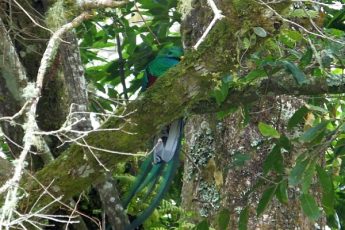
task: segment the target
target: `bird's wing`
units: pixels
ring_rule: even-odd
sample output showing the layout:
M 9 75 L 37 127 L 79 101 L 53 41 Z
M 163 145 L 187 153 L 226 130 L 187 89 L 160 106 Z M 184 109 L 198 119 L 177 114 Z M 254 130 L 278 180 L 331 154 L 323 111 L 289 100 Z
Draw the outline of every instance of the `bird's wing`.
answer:
M 177 59 L 165 57 L 156 57 L 153 61 L 149 63 L 148 68 L 149 73 L 156 77 L 160 77 L 161 76 L 170 68 L 178 64 L 179 62 Z

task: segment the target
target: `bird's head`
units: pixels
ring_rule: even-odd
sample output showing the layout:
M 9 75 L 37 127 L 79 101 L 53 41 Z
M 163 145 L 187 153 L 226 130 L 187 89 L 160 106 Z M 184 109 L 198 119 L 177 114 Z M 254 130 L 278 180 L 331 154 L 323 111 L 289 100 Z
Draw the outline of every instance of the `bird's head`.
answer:
M 184 53 L 182 48 L 177 46 L 170 46 L 172 47 L 167 47 L 162 49 L 158 54 L 158 56 L 162 56 L 166 57 L 173 58 L 181 59 Z

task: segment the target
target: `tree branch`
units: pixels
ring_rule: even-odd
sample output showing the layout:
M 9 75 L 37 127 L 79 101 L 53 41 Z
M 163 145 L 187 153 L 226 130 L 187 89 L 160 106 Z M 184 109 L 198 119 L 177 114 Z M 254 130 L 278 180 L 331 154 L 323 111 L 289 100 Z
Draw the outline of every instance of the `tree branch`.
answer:
M 241 23 L 237 25 L 232 23 L 238 19 L 235 13 L 229 16 L 228 12 L 224 12 L 226 17 L 216 23 L 204 42 L 200 45 L 198 49 L 187 53 L 184 60 L 178 65 L 167 72 L 164 78 L 158 80 L 152 88 L 145 92 L 144 96 L 135 101 L 129 103 L 126 108 L 120 109 L 118 113 L 126 111 L 136 111 L 131 113 L 124 119 L 111 118 L 101 127 L 105 129 L 119 127 L 123 127 L 126 132 L 107 132 L 103 131 L 90 133 L 85 139 L 87 144 L 94 147 L 92 155 L 87 147 L 73 145 L 63 153 L 60 157 L 35 174 L 36 178 L 45 186 L 50 184 L 51 178 L 55 178 L 54 182 L 49 191 L 57 197 L 63 194 L 63 200 L 66 200 L 86 189 L 92 184 L 103 181 L 105 177 L 104 169 L 93 155 L 108 168 L 113 168 L 121 161 L 127 160 L 128 156 L 106 153 L 95 149 L 114 149 L 119 152 L 127 152 L 134 153 L 145 150 L 145 142 L 151 138 L 165 125 L 176 119 L 183 117 L 187 113 L 192 112 L 199 108 L 203 108 L 203 102 L 212 103 L 210 97 L 218 81 L 228 72 L 237 70 L 236 45 L 229 42 L 235 40 L 234 35 L 241 27 Z M 282 85 L 276 86 L 270 82 L 263 82 L 258 86 L 251 86 L 246 89 L 234 89 L 230 92 L 228 100 L 221 106 L 239 105 L 256 101 L 261 95 L 265 95 L 271 92 L 275 94 L 284 94 L 288 92 Z M 21 183 L 26 191 L 31 191 L 26 200 L 20 203 L 21 212 L 26 210 L 33 205 L 39 196 L 41 187 L 35 182 L 27 179 Z M 52 201 L 52 197 L 45 197 L 43 201 L 34 208 L 39 208 Z M 305 85 L 299 88 L 301 92 L 310 88 Z M 249 17 L 258 17 L 252 12 L 247 12 Z M 329 92 L 320 86 L 320 93 Z M 272 25 L 270 18 L 267 18 L 267 26 Z M 296 94 L 293 90 L 289 93 Z M 255 8 L 256 14 L 259 9 Z M 210 60 L 210 56 L 215 57 Z M 316 94 L 317 90 L 313 89 Z
M 214 99 L 210 99 L 196 103 L 191 110 L 192 112 L 197 114 L 212 113 L 226 110 L 232 107 L 236 107 L 250 104 L 254 103 L 263 97 L 270 95 L 270 96 L 287 95 L 302 96 L 300 95 L 308 96 L 312 96 L 328 94 L 340 94 L 345 93 L 345 83 L 335 85 L 331 85 L 326 78 L 316 79 L 310 79 L 309 83 L 300 85 L 295 81 L 293 80 L 291 75 L 286 76 L 276 76 L 276 77 L 263 80 L 260 84 L 256 85 L 251 85 L 242 90 L 236 89 L 230 90 L 229 94 L 225 101 L 221 105 L 217 105 Z

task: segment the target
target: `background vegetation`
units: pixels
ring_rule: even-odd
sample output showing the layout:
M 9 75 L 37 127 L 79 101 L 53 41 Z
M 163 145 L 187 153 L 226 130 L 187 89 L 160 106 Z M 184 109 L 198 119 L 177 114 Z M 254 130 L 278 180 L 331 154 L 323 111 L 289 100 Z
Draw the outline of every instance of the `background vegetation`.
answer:
M 180 117 L 186 117 L 185 135 L 181 157 L 181 167 L 168 194 L 154 213 L 143 225 L 143 229 L 293 229 L 297 227 L 302 229 L 345 228 L 345 140 L 344 129 L 345 13 L 343 1 L 204 1 L 150 0 L 117 2 L 85 1 L 5 1 L 0 1 L 0 58 L 0 120 L 2 129 L 0 159 L 1 197 L 0 228 L 25 227 L 41 229 L 92 229 L 106 227 L 122 230 L 131 218 L 147 207 L 154 194 L 139 194 L 138 201 L 131 204 L 126 213 L 120 207 L 120 201 L 133 181 L 143 156 L 152 149 L 152 137 L 165 125 Z M 185 47 L 185 56 L 181 64 L 171 70 L 147 92 L 138 95 L 145 67 L 162 48 L 173 45 Z M 215 23 L 209 33 L 205 32 L 214 17 Z M 93 129 L 91 124 L 101 127 L 97 130 Z

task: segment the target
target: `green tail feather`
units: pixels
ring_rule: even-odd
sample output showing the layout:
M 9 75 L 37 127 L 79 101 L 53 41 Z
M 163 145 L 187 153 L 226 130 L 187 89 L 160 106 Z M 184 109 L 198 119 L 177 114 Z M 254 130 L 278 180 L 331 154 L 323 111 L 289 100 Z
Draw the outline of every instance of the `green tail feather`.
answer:
M 127 230 L 132 230 L 136 228 L 142 224 L 152 213 L 154 210 L 159 204 L 161 200 L 162 200 L 168 189 L 173 180 L 176 171 L 177 171 L 179 160 L 179 154 L 175 154 L 173 158 L 170 162 L 167 163 L 163 163 L 165 164 L 166 171 L 165 169 L 163 176 L 163 180 L 157 192 L 156 196 L 151 202 L 150 206 L 141 213 L 130 225 L 125 228 Z
M 151 182 L 151 183 L 148 184 L 146 193 L 144 197 L 143 196 L 142 200 L 147 200 L 152 193 L 159 184 L 160 179 L 164 171 L 165 167 L 164 168 L 164 163 L 162 163 L 159 171 L 157 171 L 156 175 Z
M 145 179 L 141 184 L 138 190 L 139 191 L 140 191 L 144 188 L 150 184 L 150 185 L 155 183 L 154 182 L 157 177 L 159 178 L 162 173 L 162 172 L 164 168 L 164 164 L 154 164 L 151 170 Z
M 132 198 L 134 197 L 141 187 L 142 184 L 145 179 L 150 172 L 152 168 L 152 160 L 153 162 L 152 155 L 151 156 L 146 158 L 145 160 L 141 165 L 140 170 L 139 168 L 139 173 L 136 177 L 136 179 L 130 190 L 123 201 L 122 202 L 123 207 L 126 209 Z

